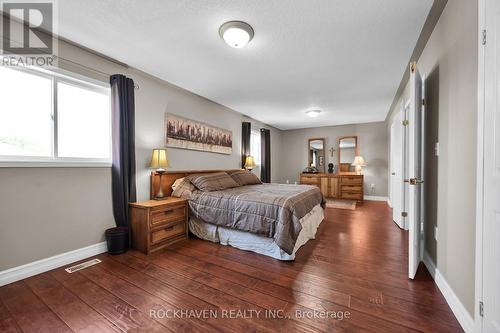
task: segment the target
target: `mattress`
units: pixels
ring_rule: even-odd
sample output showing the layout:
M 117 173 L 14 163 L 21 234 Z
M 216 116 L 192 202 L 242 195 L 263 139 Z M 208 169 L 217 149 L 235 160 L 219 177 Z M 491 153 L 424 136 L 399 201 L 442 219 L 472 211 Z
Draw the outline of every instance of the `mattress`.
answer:
M 306 244 L 308 240 L 314 239 L 318 228 L 324 218 L 324 211 L 321 205 L 317 205 L 307 214 L 299 220 L 302 227 L 294 246 L 292 253 L 288 254 L 277 245 L 274 239 L 248 232 L 228 228 L 208 223 L 200 219 L 193 217 L 189 217 L 189 230 L 199 238 L 224 245 L 228 245 L 243 250 L 251 251 L 260 254 L 268 256 L 279 260 L 290 261 L 295 259 L 295 255 L 299 248 Z

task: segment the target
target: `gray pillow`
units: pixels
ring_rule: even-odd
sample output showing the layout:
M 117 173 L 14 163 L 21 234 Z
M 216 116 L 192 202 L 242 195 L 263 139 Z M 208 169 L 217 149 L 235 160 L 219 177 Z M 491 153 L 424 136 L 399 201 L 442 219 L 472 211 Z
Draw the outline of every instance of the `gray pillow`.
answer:
M 232 179 L 236 181 L 240 186 L 249 185 L 255 185 L 262 184 L 261 180 L 254 174 L 251 172 L 243 170 L 235 172 L 234 172 L 230 175 Z
M 187 179 L 182 177 L 182 181 L 173 189 L 172 196 L 181 198 L 190 199 L 192 194 L 196 189 L 194 185 Z
M 237 187 L 241 186 L 231 178 L 227 173 L 223 172 L 218 172 L 216 173 L 205 174 L 199 175 L 191 175 L 186 177 L 194 186 L 200 190 L 205 192 L 216 191 Z

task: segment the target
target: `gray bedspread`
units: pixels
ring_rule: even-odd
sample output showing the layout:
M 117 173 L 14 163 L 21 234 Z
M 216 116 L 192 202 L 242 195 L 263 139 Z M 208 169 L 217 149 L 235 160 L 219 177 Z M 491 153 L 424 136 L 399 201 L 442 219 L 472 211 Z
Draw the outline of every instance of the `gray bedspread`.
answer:
M 189 198 L 190 214 L 208 223 L 261 235 L 275 239 L 276 244 L 288 254 L 292 254 L 297 238 L 302 227 L 299 220 L 306 215 L 316 206 L 320 203 L 324 208 L 324 197 L 318 188 L 314 186 L 302 185 L 262 184 L 260 185 L 250 185 L 219 191 L 206 192 L 194 191 Z

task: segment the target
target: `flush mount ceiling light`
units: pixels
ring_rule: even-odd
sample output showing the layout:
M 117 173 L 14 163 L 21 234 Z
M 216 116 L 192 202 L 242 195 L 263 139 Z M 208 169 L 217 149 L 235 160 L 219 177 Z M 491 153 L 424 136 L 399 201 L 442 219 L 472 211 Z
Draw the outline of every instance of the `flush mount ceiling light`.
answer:
M 223 24 L 219 29 L 219 34 L 222 39 L 230 46 L 234 48 L 242 48 L 246 46 L 252 39 L 254 35 L 254 31 L 252 27 L 248 24 L 244 22 L 240 21 L 230 21 Z
M 309 117 L 314 118 L 318 116 L 321 112 L 321 110 L 309 110 L 311 111 L 307 111 L 306 113 Z

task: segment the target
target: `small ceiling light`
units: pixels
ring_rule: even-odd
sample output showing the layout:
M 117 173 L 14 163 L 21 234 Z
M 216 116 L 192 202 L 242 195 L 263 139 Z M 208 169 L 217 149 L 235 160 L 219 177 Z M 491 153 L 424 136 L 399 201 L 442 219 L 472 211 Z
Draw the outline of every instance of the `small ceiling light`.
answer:
M 307 111 L 306 113 L 309 117 L 314 118 L 318 116 L 321 112 L 321 110 L 309 110 L 311 111 Z
M 254 31 L 252 27 L 248 24 L 244 22 L 240 21 L 230 21 L 223 24 L 219 29 L 219 34 L 222 39 L 230 46 L 236 48 L 242 48 L 246 46 L 250 42 L 254 36 Z

